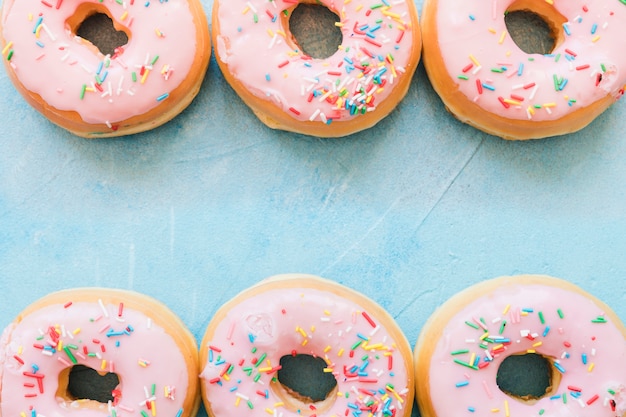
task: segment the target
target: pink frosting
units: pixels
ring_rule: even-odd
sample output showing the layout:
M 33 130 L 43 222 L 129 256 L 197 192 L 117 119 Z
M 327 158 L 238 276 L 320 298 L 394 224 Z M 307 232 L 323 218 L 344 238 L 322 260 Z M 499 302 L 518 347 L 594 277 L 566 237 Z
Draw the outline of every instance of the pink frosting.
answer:
M 376 317 L 371 316 L 360 306 L 328 291 L 308 289 L 270 290 L 246 299 L 231 309 L 217 326 L 213 338 L 201 349 L 208 349 L 208 360 L 201 375 L 214 416 L 250 415 L 263 416 L 270 412 L 287 417 L 315 414 L 319 415 L 338 416 L 362 407 L 363 414 L 371 412 L 378 416 L 402 415 L 402 410 L 412 406 L 405 403 L 405 396 L 407 392 L 408 376 L 401 353 L 396 348 L 396 341 L 392 340 L 387 330 Z M 337 381 L 338 394 L 332 407 L 324 413 L 313 410 L 302 410 L 302 414 L 283 407 L 281 401 L 269 384 L 274 377 L 281 357 L 295 352 L 325 358 Z
M 217 38 L 216 53 L 232 75 L 257 97 L 273 103 L 297 120 L 324 122 L 351 119 L 365 112 L 374 111 L 377 104 L 391 95 L 399 77 L 403 77 L 408 65 L 416 28 L 412 28 L 407 0 L 382 1 L 376 0 L 345 1 L 341 0 L 322 0 L 318 2 L 336 13 L 340 18 L 343 42 L 338 51 L 328 59 L 312 59 L 304 55 L 302 51 L 292 49 L 285 39 L 290 36 L 279 16 L 299 0 L 217 0 L 219 4 L 219 18 L 220 32 Z
M 10 65 L 19 81 L 28 90 L 39 94 L 46 103 L 60 110 L 77 112 L 85 122 L 95 124 L 104 123 L 112 127 L 118 122 L 151 110 L 167 99 L 169 93 L 185 79 L 192 66 L 196 44 L 196 32 L 191 12 L 186 0 L 51 0 L 5 0 L 2 17 L 3 34 L 6 44 L 1 46 L 6 58 L 11 54 Z M 122 25 L 130 35 L 128 44 L 112 57 L 94 53 L 84 42 L 66 27 L 66 20 L 74 14 L 77 7 L 85 2 L 106 7 L 112 19 Z
M 153 322 L 141 312 L 125 307 L 119 317 L 119 305 L 76 302 L 70 306 L 50 305 L 26 316 L 20 323 L 9 325 L 5 330 L 0 341 L 0 415 L 7 417 L 25 415 L 29 417 L 57 416 L 100 417 L 111 416 L 113 411 L 118 417 L 131 416 L 142 417 L 142 411 L 152 416 L 150 407 L 152 403 L 160 416 L 175 417 L 181 409 L 188 386 L 188 377 L 185 360 L 172 337 L 165 332 L 164 328 Z M 115 372 L 121 381 L 118 386 L 119 394 L 111 405 L 103 404 L 97 409 L 88 409 L 80 406 L 80 402 L 66 401 L 55 396 L 59 383 L 58 376 L 61 371 L 73 366 L 74 362 L 102 372 Z M 151 394 L 155 383 L 155 395 Z
M 518 47 L 508 34 L 503 15 L 516 0 L 463 0 L 438 0 L 437 20 L 438 44 L 450 77 L 456 80 L 460 91 L 488 112 L 512 119 L 553 120 L 559 119 L 574 111 L 587 106 L 609 95 L 617 99 L 623 95 L 626 78 L 626 37 L 623 32 L 623 23 L 626 19 L 626 4 L 619 0 L 554 0 L 554 8 L 569 21 L 561 29 L 565 34 L 565 41 L 549 55 L 527 54 Z
M 437 416 L 489 415 L 517 417 L 542 415 L 549 417 L 622 417 L 626 411 L 624 388 L 626 381 L 626 341 L 620 331 L 591 299 L 559 288 L 537 285 L 509 285 L 501 287 L 475 300 L 457 313 L 447 324 L 431 358 L 429 377 L 431 399 Z M 513 354 L 530 351 L 556 359 L 554 370 L 563 376 L 555 394 L 538 400 L 534 405 L 526 404 L 510 397 L 499 389 L 496 383 L 496 374 L 503 359 Z M 489 335 L 481 348 L 481 338 L 487 331 Z

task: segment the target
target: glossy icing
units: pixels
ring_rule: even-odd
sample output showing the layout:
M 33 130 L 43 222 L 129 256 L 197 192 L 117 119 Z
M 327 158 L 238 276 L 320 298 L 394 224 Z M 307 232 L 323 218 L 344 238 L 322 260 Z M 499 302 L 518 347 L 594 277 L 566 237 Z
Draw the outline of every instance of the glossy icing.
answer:
M 448 73 L 463 94 L 487 111 L 509 119 L 555 120 L 608 96 L 617 99 L 623 95 L 626 79 L 626 38 L 623 33 L 623 23 L 626 19 L 626 5 L 619 0 L 595 0 L 583 1 L 561 0 L 547 0 L 568 21 L 558 29 L 564 34 L 565 41 L 556 47 L 550 55 L 526 54 L 515 44 L 506 29 L 504 14 L 518 0 L 437 0 L 437 42 Z
M 461 310 L 447 323 L 430 359 L 429 376 L 431 400 L 437 416 L 488 415 L 502 416 L 591 417 L 622 417 L 626 412 L 626 341 L 619 329 L 604 316 L 604 312 L 590 299 L 580 294 L 556 287 L 537 285 L 520 285 L 514 284 L 500 287 L 474 300 Z M 503 393 L 496 385 L 496 374 L 501 361 L 510 355 L 532 351 L 557 361 L 553 368 L 563 377 L 554 393 L 539 400 L 533 405 L 516 400 Z M 481 341 L 487 331 L 489 335 Z M 613 411 L 611 401 L 615 402 Z
M 357 0 L 353 1 L 323 0 L 315 2 L 327 7 L 339 16 L 343 42 L 336 53 L 326 59 L 311 59 L 285 39 L 292 37 L 280 16 L 301 1 L 294 0 L 217 0 L 219 4 L 219 33 L 216 43 L 216 55 L 227 67 L 229 72 L 255 96 L 271 102 L 297 120 L 327 123 L 332 120 L 350 120 L 365 112 L 374 111 L 378 103 L 392 95 L 398 78 L 403 76 L 410 63 L 409 59 L 414 40 L 412 31 L 420 29 L 411 27 L 411 17 L 407 0 L 384 2 L 377 0 Z
M 321 290 L 292 288 L 269 290 L 243 300 L 230 309 L 216 327 L 213 335 L 200 349 L 208 349 L 208 359 L 201 375 L 212 415 L 216 417 L 275 414 L 287 417 L 305 415 L 342 416 L 360 409 L 379 417 L 400 415 L 413 405 L 405 403 L 409 378 L 402 355 L 395 345 L 407 342 L 393 340 L 385 327 L 359 305 L 330 292 Z M 324 412 L 314 408 L 298 411 L 287 409 L 269 382 L 275 377 L 280 358 L 293 352 L 318 356 L 326 360 L 337 381 L 338 393 L 332 406 Z
M 70 305 L 54 304 L 40 309 L 24 317 L 22 321 L 6 328 L 0 341 L 0 415 L 5 417 L 25 415 L 35 417 L 71 416 L 82 417 L 131 416 L 140 417 L 153 416 L 152 409 L 158 412 L 158 416 L 176 417 L 181 409 L 188 386 L 186 362 L 174 340 L 162 327 L 140 312 L 124 306 L 120 317 L 120 304 L 74 302 Z M 62 370 L 73 367 L 74 362 L 102 372 L 116 372 L 121 382 L 118 386 L 119 394 L 111 405 L 90 402 L 99 406 L 95 408 L 79 407 L 79 402 L 65 401 L 55 396 L 59 383 L 58 376 Z
M 103 123 L 113 127 L 116 123 L 146 112 L 167 100 L 168 94 L 183 81 L 191 69 L 196 45 L 196 32 L 192 15 L 187 0 L 84 0 L 5 0 L 2 14 L 3 60 L 10 56 L 10 68 L 27 90 L 38 93 L 47 104 L 60 110 L 77 112 L 84 122 L 95 124 Z M 112 56 L 105 56 L 90 49 L 85 41 L 71 33 L 66 23 L 80 5 L 86 4 L 105 8 L 109 16 L 130 34 L 128 43 Z

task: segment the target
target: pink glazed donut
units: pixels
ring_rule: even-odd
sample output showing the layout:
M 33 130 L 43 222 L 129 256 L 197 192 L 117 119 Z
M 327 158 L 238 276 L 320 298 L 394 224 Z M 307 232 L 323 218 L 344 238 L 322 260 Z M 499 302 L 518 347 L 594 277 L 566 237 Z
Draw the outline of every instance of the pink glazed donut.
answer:
M 194 417 L 199 407 L 198 365 L 195 339 L 176 315 L 163 304 L 150 297 L 129 291 L 99 288 L 81 288 L 52 293 L 29 306 L 4 331 L 0 340 L 0 415 L 4 417 L 158 417 Z M 97 398 L 98 392 L 106 389 L 97 381 L 115 376 L 104 398 Z M 74 375 L 88 370 L 93 377 L 78 381 Z
M 626 417 L 626 329 L 610 308 L 575 285 L 559 279 L 543 276 L 525 275 L 499 278 L 479 283 L 459 293 L 446 302 L 431 316 L 422 331 L 415 349 L 415 361 L 417 385 L 417 398 L 422 417 L 476 416 L 513 417 L 525 416 L 564 417 Z M 542 393 L 515 392 L 505 385 L 504 376 L 500 378 L 501 368 L 512 367 L 505 364 L 517 361 L 518 368 L 507 377 L 512 379 L 531 372 L 528 363 L 520 365 L 519 359 L 534 359 L 543 362 L 544 372 L 535 374 L 534 383 L 545 373 L 549 382 Z
M 531 139 L 565 134 L 577 131 L 585 127 L 623 95 L 626 81 L 626 43 L 623 28 L 626 17 L 626 0 L 463 0 L 426 0 L 422 12 L 421 27 L 425 41 L 423 54 L 425 67 L 432 84 L 448 110 L 460 120 L 486 132 L 507 139 Z M 520 49 L 508 33 L 504 17 L 506 13 L 523 10 L 532 12 L 543 18 L 550 27 L 555 44 L 551 54 L 527 53 Z
M 315 0 L 215 0 L 213 8 L 212 33 L 218 63 L 226 79 L 241 98 L 268 127 L 321 137 L 336 137 L 345 136 L 371 127 L 391 112 L 407 93 L 421 54 L 421 39 L 417 10 L 412 0 L 361 0 L 357 1 Z M 301 50 L 289 29 L 290 13 L 301 3 L 321 4 L 338 15 L 343 41 L 336 53 L 325 59 L 313 59 Z
M 189 105 L 198 92 L 208 66 L 211 48 L 207 20 L 199 0 L 4 0 L 0 22 L 0 48 L 7 71 L 16 88 L 31 105 L 51 121 L 77 135 L 89 138 L 121 136 L 149 130 L 169 121 Z M 114 54 L 105 56 L 92 43 L 77 36 L 76 32 L 85 19 L 97 13 L 108 15 L 117 31 L 122 31 L 128 36 L 128 44 L 117 47 Z
M 202 369 L 201 388 L 204 403 L 210 417 L 249 416 L 259 417 L 269 415 L 288 417 L 317 416 L 371 415 L 381 417 L 395 417 L 410 416 L 414 397 L 414 385 L 411 349 L 402 332 L 389 315 L 376 303 L 352 290 L 331 281 L 307 275 L 279 275 L 262 282 L 243 292 L 220 308 L 210 323 L 201 344 L 200 359 Z M 324 399 L 322 394 L 317 398 L 285 384 L 281 372 L 287 372 L 286 359 L 304 357 L 321 362 L 321 370 L 309 377 L 295 375 L 301 380 L 307 380 L 312 384 L 321 383 L 320 374 L 335 381 L 335 386 Z

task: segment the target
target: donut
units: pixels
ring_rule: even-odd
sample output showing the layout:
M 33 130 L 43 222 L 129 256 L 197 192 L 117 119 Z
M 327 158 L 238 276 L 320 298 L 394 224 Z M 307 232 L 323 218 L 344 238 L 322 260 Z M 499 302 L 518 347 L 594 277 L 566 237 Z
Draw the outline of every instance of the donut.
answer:
M 391 112 L 406 94 L 421 54 L 421 40 L 418 15 L 413 1 L 362 0 L 354 1 L 315 0 L 216 0 L 213 5 L 212 32 L 217 62 L 228 83 L 264 124 L 271 128 L 320 137 L 339 137 L 349 135 L 371 127 Z M 338 16 L 343 39 L 336 52 L 327 59 L 313 58 L 302 51 L 290 30 L 290 17 L 293 10 L 301 3 L 318 4 L 327 8 Z
M 423 54 L 424 64 L 431 83 L 447 109 L 459 120 L 492 135 L 515 140 L 534 139 L 567 134 L 584 128 L 623 95 L 626 84 L 626 38 L 620 28 L 626 18 L 626 3 L 621 0 L 540 1 L 526 0 L 481 1 L 425 0 L 422 12 L 421 27 L 425 40 Z M 547 24 L 555 45 L 548 54 L 523 51 L 510 36 L 505 19 L 506 13 L 526 11 L 542 19 Z
M 414 397 L 414 386 L 411 348 L 397 324 L 380 306 L 364 296 L 335 282 L 309 275 L 289 274 L 270 278 L 242 292 L 219 309 L 207 327 L 200 349 L 201 389 L 204 405 L 210 417 L 275 415 L 283 417 L 365 415 L 384 417 L 410 416 Z
M 4 0 L 0 22 L 0 48 L 5 66 L 12 82 L 28 103 L 55 124 L 79 136 L 90 138 L 122 136 L 146 131 L 167 122 L 184 110 L 198 93 L 208 66 L 211 50 L 207 19 L 200 2 L 194 0 Z M 115 47 L 114 53 L 103 54 L 95 45 L 77 35 L 78 30 L 86 19 L 99 13 L 111 18 L 114 28 L 127 36 L 129 43 Z
M 609 307 L 577 286 L 560 279 L 535 274 L 497 278 L 479 283 L 455 295 L 438 308 L 424 326 L 415 348 L 415 367 L 417 383 L 416 396 L 422 417 L 467 416 L 496 416 L 625 417 L 626 411 L 626 329 Z M 512 386 L 510 381 L 520 381 L 529 380 L 520 386 Z
M 61 416 L 100 417 L 153 417 L 157 416 L 194 417 L 200 405 L 197 350 L 195 339 L 178 317 L 163 304 L 148 296 L 130 291 L 100 288 L 78 288 L 51 293 L 28 306 L 4 331 L 0 340 L 0 415 L 6 417 L 15 416 L 44 417 Z

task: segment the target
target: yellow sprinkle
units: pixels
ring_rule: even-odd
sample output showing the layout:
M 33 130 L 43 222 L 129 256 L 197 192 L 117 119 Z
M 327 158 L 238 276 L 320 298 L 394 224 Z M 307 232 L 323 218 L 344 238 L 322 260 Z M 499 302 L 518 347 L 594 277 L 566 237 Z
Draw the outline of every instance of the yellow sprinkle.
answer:
M 338 27 L 343 27 L 343 23 L 339 22 L 335 22 L 335 26 Z
M 486 339 L 489 335 L 489 334 L 490 333 L 486 332 L 482 334 L 479 339 L 482 340 Z
M 128 15 L 128 11 L 125 11 L 120 18 L 121 21 L 122 19 L 122 21 L 126 19 Z
M 325 353 L 329 352 L 332 348 L 329 344 L 324 350 L 324 354 Z
M 151 406 L 152 416 L 155 417 L 156 415 L 156 404 L 154 400 L 151 401 Z
M 63 342 L 64 341 L 60 340 L 57 345 L 57 351 L 61 351 L 63 348 Z
M 242 398 L 237 396 L 236 398 L 235 405 L 235 406 L 239 406 L 241 399 Z
M 535 114 L 535 111 L 533 107 L 532 106 L 528 106 L 528 108 L 527 109 L 530 114 L 533 115 Z
M 526 311 L 522 311 L 521 314 L 521 316 L 528 316 L 529 313 Z
M 501 344 L 499 344 L 495 346 L 494 345 L 493 350 L 497 350 L 502 348 L 505 345 Z M 470 363 L 472 363 L 471 361 Z
M 510 417 L 509 405 L 507 400 L 504 400 L 505 413 L 505 417 Z
M 500 409 L 498 408 L 492 408 L 490 411 L 494 413 L 496 413 L 500 411 Z
M 383 344 L 381 343 L 375 343 L 377 344 L 372 344 L 367 346 L 366 349 L 369 350 L 379 349 L 383 347 Z
M 304 339 L 301 344 L 302 346 L 306 346 L 308 343 L 308 339 Z
M 476 356 L 476 355 L 473 351 L 470 357 L 469 364 L 474 364 Z
M 588 372 L 592 372 L 595 366 L 595 363 L 592 362 L 589 366 L 588 368 Z
M 558 105 L 554 102 L 549 102 L 551 103 L 547 103 L 543 104 L 543 107 L 547 107 L 545 108 L 551 107 L 555 107 Z
M 13 42 L 11 41 L 3 48 L 2 53 L 2 55 L 6 54 L 8 50 L 12 48 Z
M 268 35 L 273 38 L 274 37 L 274 33 L 272 29 L 270 28 L 268 28 L 267 31 Z
M 274 410 L 273 410 L 269 408 L 265 408 L 265 410 L 268 414 L 272 415 L 274 414 Z
M 18 348 L 18 355 L 21 355 L 23 351 L 23 346 L 20 345 Z
M 537 342 L 532 345 L 533 347 L 537 347 L 541 346 L 543 342 L 541 341 L 539 341 Z
M 332 373 L 334 370 L 331 368 L 324 368 L 323 371 L 325 373 Z
M 469 58 L 476 66 L 481 66 L 477 59 L 471 54 L 470 53 Z
M 341 348 L 338 353 L 337 356 L 341 357 L 344 352 L 344 350 L 345 349 Z
M 502 44 L 504 42 L 506 35 L 506 31 L 503 31 L 499 40 L 499 44 Z
M 273 368 L 269 367 L 262 367 L 264 368 L 259 368 L 259 372 L 261 373 L 270 371 Z
M 596 35 L 593 39 L 592 37 L 592 42 L 596 43 L 594 42 L 596 42 L 600 39 L 600 35 Z
M 21 412 L 20 415 L 22 417 L 26 417 L 26 413 L 25 412 Z
M 169 64 L 166 64 L 162 67 L 161 74 L 165 74 L 169 69 Z
M 328 310 L 324 310 L 324 314 L 328 316 L 332 315 L 330 314 L 332 313 Z
M 81 332 L 81 328 L 76 328 L 72 333 L 75 335 Z
M 285 38 L 286 36 L 285 32 L 281 30 L 277 30 L 276 33 L 277 33 L 281 36 Z
M 245 14 L 251 9 L 247 6 L 243 9 L 242 14 Z
M 101 370 L 105 370 L 106 368 L 107 362 L 104 358 L 101 363 Z
M 400 19 L 401 17 L 401 15 L 396 13 L 390 12 L 387 10 L 383 10 L 382 13 L 383 15 L 390 16 L 390 17 Z
M 296 328 L 296 331 L 302 335 L 302 337 L 306 338 L 307 336 L 306 332 L 300 327 L 298 325 Z
M 555 4 L 554 3 L 553 0 L 545 0 L 546 2 L 547 3 L 551 5 Z
M 230 376 L 228 374 L 225 374 L 221 377 L 225 380 L 228 381 L 230 380 Z
M 284 402 L 278 402 L 274 404 L 274 408 L 278 408 L 284 406 Z
M 363 5 L 361 4 L 359 4 L 356 8 L 355 10 L 358 12 L 363 8 Z
M 488 27 L 488 31 L 493 34 L 497 33 L 496 32 L 496 31 L 495 29 L 490 27 L 489 29 Z
M 312 325 L 310 329 L 312 333 L 314 333 L 316 328 L 315 325 Z
M 36 37 L 36 38 L 40 38 L 40 33 L 43 26 L 41 23 L 37 28 L 35 33 Z
M 150 70 L 148 69 L 146 69 L 141 79 L 141 84 L 144 84 L 150 72 Z
M 527 349 L 526 353 L 536 353 L 536 350 L 532 349 Z
M 28 16 L 28 20 L 31 21 L 32 21 L 33 17 L 32 13 L 29 13 Z
M 510 309 L 511 305 L 510 307 L 510 304 L 507 304 L 507 305 L 504 309 L 502 313 L 504 315 L 506 315 Z

